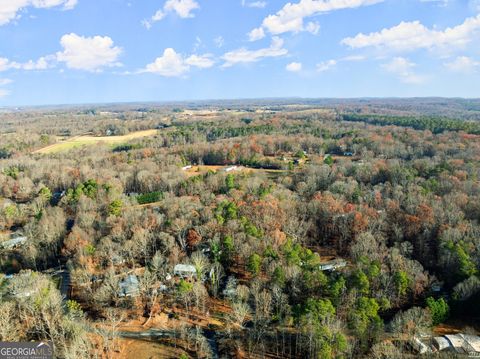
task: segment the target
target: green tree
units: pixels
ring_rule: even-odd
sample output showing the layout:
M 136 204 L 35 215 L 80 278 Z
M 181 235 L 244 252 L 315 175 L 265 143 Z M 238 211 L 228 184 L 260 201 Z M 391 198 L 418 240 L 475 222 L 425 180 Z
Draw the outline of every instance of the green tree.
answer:
M 405 295 L 407 292 L 409 285 L 410 281 L 407 273 L 403 271 L 396 271 L 394 275 L 394 281 L 398 296 L 399 295 Z
M 247 267 L 250 272 L 255 276 L 259 274 L 260 272 L 262 262 L 262 258 L 258 254 L 254 253 L 248 259 Z
M 122 212 L 123 204 L 121 200 L 115 200 L 109 204 L 108 212 L 110 215 L 119 216 L 120 216 L 121 212 Z
M 357 302 L 353 310 L 349 314 L 349 326 L 364 345 L 365 346 L 371 338 L 376 336 L 383 327 L 383 323 L 378 313 L 380 306 L 374 298 L 360 297 Z
M 361 294 L 369 294 L 370 284 L 368 277 L 360 268 L 353 273 L 352 278 L 352 283 L 354 287 L 358 289 Z
M 334 161 L 333 157 L 330 155 L 326 155 L 324 159 L 324 163 L 330 166 L 333 165 Z
M 42 187 L 39 192 L 40 197 L 45 201 L 49 201 L 52 197 L 52 193 L 50 189 L 47 187 Z
M 433 324 L 437 325 L 443 322 L 448 318 L 449 314 L 449 306 L 447 302 L 442 298 L 437 299 L 436 301 L 433 297 L 429 297 L 426 301 L 427 306 L 431 312 Z
M 235 188 L 235 176 L 232 174 L 228 174 L 225 179 L 225 186 L 226 184 L 227 191 L 229 191 Z

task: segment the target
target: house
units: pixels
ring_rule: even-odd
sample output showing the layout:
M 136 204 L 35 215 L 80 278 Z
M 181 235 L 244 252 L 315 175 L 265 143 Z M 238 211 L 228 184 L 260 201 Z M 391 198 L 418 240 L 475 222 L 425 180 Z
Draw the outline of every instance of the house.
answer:
M 177 264 L 174 268 L 174 275 L 183 278 L 190 278 L 194 276 L 196 276 L 196 270 L 194 266 L 192 265 L 181 264 Z
M 435 348 L 436 349 L 440 351 L 444 350 L 450 347 L 450 342 L 444 337 L 434 337 L 433 340 L 433 344 Z
M 432 351 L 430 347 L 423 343 L 420 339 L 415 336 L 411 341 L 410 339 L 410 343 L 415 350 L 420 354 L 424 354 L 429 353 Z
M 233 171 L 238 170 L 238 166 L 234 165 L 235 166 L 230 166 L 223 169 L 225 173 L 226 172 L 230 172 Z
M 319 269 L 322 271 L 334 271 L 338 269 L 346 267 L 347 263 L 345 260 L 340 259 L 336 259 L 334 260 L 322 263 L 319 265 Z
M 134 297 L 139 295 L 139 282 L 137 276 L 132 274 L 128 276 L 119 282 L 119 296 L 122 297 Z
M 0 243 L 0 247 L 6 249 L 12 249 L 21 245 L 27 241 L 28 239 L 27 237 L 18 232 L 17 232 L 10 235 L 10 239 L 2 242 Z
M 455 334 L 453 335 L 447 335 L 433 338 L 433 344 L 435 349 L 441 351 L 450 351 L 460 355 L 473 356 L 477 357 L 480 356 L 480 336 L 464 334 Z

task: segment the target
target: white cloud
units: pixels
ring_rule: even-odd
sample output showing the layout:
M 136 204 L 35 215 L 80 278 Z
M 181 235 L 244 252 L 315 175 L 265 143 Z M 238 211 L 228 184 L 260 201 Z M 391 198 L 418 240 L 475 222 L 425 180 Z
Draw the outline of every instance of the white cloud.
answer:
M 200 8 L 199 4 L 194 0 L 167 0 L 164 6 L 164 10 L 167 12 L 172 11 L 176 12 L 179 17 L 183 18 L 190 18 L 195 16 L 192 13 L 193 10 Z
M 460 56 L 458 57 L 452 61 L 443 64 L 448 68 L 448 69 L 454 72 L 470 73 L 474 72 L 478 69 L 480 68 L 480 61 L 477 61 L 469 57 L 465 56 Z
M 340 59 L 339 61 L 346 61 L 353 62 L 362 61 L 366 60 L 366 57 L 362 55 L 350 55 L 352 56 L 347 56 Z
M 164 5 L 163 9 L 159 9 L 149 20 L 143 20 L 142 23 L 147 29 L 151 29 L 152 23 L 162 20 L 168 13 L 175 13 L 181 18 L 193 18 L 194 16 L 193 11 L 200 8 L 198 2 L 194 0 L 167 0 Z
M 63 35 L 60 41 L 63 48 L 63 52 L 57 52 L 56 57 L 58 61 L 65 62 L 67 68 L 90 71 L 99 71 L 104 67 L 112 67 L 122 65 L 117 61 L 122 51 L 121 47 L 114 46 L 113 40 L 107 36 L 82 37 L 74 33 Z
M 55 56 L 49 55 L 50 56 L 41 57 L 37 60 L 35 61 L 30 60 L 22 65 L 22 69 L 27 70 L 44 70 L 49 68 L 53 66 L 53 62 L 55 61 Z
M 215 63 L 215 62 L 212 58 L 212 54 L 196 55 L 195 54 L 190 56 L 185 60 L 185 64 L 200 68 L 208 68 L 212 67 Z
M 331 59 L 332 60 L 325 61 L 317 64 L 316 67 L 317 71 L 319 72 L 323 72 L 327 71 L 331 69 L 337 65 L 337 60 Z
M 187 58 L 185 58 L 180 54 L 176 52 L 173 48 L 167 48 L 161 57 L 156 58 L 154 62 L 147 65 L 145 69 L 138 71 L 141 73 L 152 73 L 167 77 L 179 77 L 185 75 L 190 70 L 191 66 L 201 68 L 208 68 L 214 66 L 214 61 L 211 54 L 197 55 L 192 55 Z
M 12 69 L 12 63 L 8 60 L 10 59 L 4 58 L 0 58 L 0 72 L 2 72 L 10 69 L 11 67 Z
M 243 7 L 256 8 L 265 8 L 267 4 L 267 2 L 265 1 L 250 1 L 242 0 L 242 5 Z
M 308 31 L 313 33 L 317 33 L 319 29 L 319 25 L 313 21 L 304 26 L 304 19 L 310 17 L 337 10 L 371 5 L 382 2 L 384 0 L 301 0 L 297 3 L 288 3 L 274 15 L 270 15 L 264 19 L 261 27 L 274 35 L 278 35 L 288 32 L 295 32 Z
M 146 72 L 158 74 L 162 76 L 169 77 L 176 77 L 181 76 L 189 70 L 189 66 L 185 64 L 184 60 L 180 54 L 176 53 L 173 48 L 166 48 L 162 56 L 155 59 L 153 63 L 147 65 L 145 69 L 141 72 Z
M 305 28 L 306 31 L 311 33 L 315 35 L 317 35 L 320 29 L 320 24 L 317 22 L 309 22 Z
M 165 16 L 165 13 L 161 10 L 157 10 L 157 12 L 153 15 L 151 19 L 153 20 L 151 21 L 158 21 L 162 20 Z
M 390 49 L 398 51 L 409 51 L 417 49 L 442 49 L 449 50 L 453 48 L 461 48 L 468 44 L 480 30 L 480 14 L 476 17 L 467 18 L 462 24 L 441 31 L 434 29 L 429 29 L 418 21 L 410 22 L 402 22 L 398 25 L 391 28 L 385 28 L 378 32 L 367 34 L 360 33 L 353 37 L 346 38 L 342 40 L 342 44 L 355 48 L 375 47 L 380 48 Z
M 223 47 L 224 43 L 224 38 L 221 36 L 217 36 L 214 40 L 215 45 L 219 48 Z
M 76 0 L 67 0 L 64 5 L 64 9 L 66 10 L 70 10 L 74 8 L 77 5 L 78 1 Z
M 292 72 L 298 72 L 302 70 L 302 64 L 298 62 L 293 62 L 286 65 L 286 70 Z
M 416 64 L 411 62 L 407 59 L 402 57 L 395 57 L 389 62 L 382 65 L 385 70 L 396 75 L 402 82 L 410 84 L 419 84 L 424 82 L 425 78 L 416 74 L 413 70 L 416 66 Z
M 40 8 L 50 8 L 54 7 L 63 6 L 63 9 L 68 10 L 74 8 L 77 3 L 77 0 L 2 0 L 0 3 L 0 26 L 8 23 L 20 17 L 20 12 L 24 9 L 29 7 Z
M 0 58 L 0 72 L 5 71 L 12 69 L 19 70 L 43 70 L 48 68 L 53 67 L 53 63 L 55 60 L 55 56 L 50 55 L 48 56 L 42 57 L 35 61 L 31 60 L 24 63 L 20 63 L 13 61 L 8 60 L 10 59 L 4 58 Z
M 420 2 L 431 3 L 435 3 L 439 6 L 442 7 L 446 7 L 451 0 L 420 0 Z
M 282 39 L 277 37 L 273 37 L 270 47 L 256 50 L 249 50 L 245 48 L 241 48 L 225 53 L 222 58 L 225 62 L 222 67 L 229 67 L 241 63 L 249 63 L 256 62 L 264 58 L 269 57 L 277 57 L 286 55 L 289 51 L 282 47 L 284 43 Z
M 261 28 L 257 28 L 253 29 L 249 34 L 248 32 L 249 41 L 256 41 L 261 39 L 265 37 L 265 33 L 263 28 L 259 27 Z

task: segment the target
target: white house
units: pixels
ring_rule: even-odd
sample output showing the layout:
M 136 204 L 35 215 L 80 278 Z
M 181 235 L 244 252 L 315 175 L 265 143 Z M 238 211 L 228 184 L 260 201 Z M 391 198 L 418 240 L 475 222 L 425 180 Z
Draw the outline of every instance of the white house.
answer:
M 461 334 L 456 334 L 452 335 L 446 335 L 441 337 L 437 337 L 433 338 L 433 343 L 435 348 L 440 351 L 446 350 L 455 352 L 459 354 L 478 357 L 480 356 L 480 336 L 475 335 Z
M 0 247 L 6 249 L 12 249 L 24 243 L 28 240 L 28 238 L 17 232 L 10 235 L 10 239 L 2 242 L 0 242 Z
M 226 172 L 229 172 L 234 171 L 238 169 L 238 166 L 234 165 L 235 166 L 231 166 L 224 168 L 225 173 Z
M 345 260 L 337 259 L 331 261 L 322 263 L 319 265 L 319 269 L 322 271 L 334 271 L 334 270 L 346 267 L 347 263 Z
M 186 278 L 196 276 L 196 270 L 194 266 L 193 265 L 181 264 L 177 264 L 174 268 L 174 275 L 182 278 Z

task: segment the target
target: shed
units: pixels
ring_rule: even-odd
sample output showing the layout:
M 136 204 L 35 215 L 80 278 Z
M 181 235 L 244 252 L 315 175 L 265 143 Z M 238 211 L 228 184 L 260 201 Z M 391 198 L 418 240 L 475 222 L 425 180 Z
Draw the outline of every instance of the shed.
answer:
M 480 337 L 475 335 L 456 334 L 454 335 L 445 335 L 444 338 L 448 341 L 450 345 L 457 353 L 461 354 L 476 355 L 480 354 Z
M 450 347 L 450 342 L 444 337 L 434 337 L 433 339 L 433 343 L 436 349 L 440 351 L 447 349 Z
M 476 353 L 480 353 L 480 336 L 474 335 L 472 335 L 462 334 L 465 340 L 468 344 Z
M 412 346 L 419 354 L 423 354 L 427 353 L 431 351 L 429 347 L 420 340 L 420 339 L 416 337 L 415 336 L 411 342 L 410 340 L 410 342 Z
M 194 266 L 193 265 L 181 264 L 177 264 L 174 268 L 174 275 L 177 276 L 184 278 L 187 277 L 191 277 L 196 276 L 196 270 Z
M 334 271 L 334 270 L 346 267 L 347 263 L 345 260 L 337 259 L 331 261 L 322 263 L 319 265 L 319 269 L 322 271 Z
M 5 249 L 12 249 L 26 242 L 28 239 L 27 237 L 17 232 L 10 235 L 10 239 L 2 242 L 0 243 L 0 247 L 4 248 Z
M 122 297 L 131 297 L 138 296 L 139 294 L 139 282 L 137 276 L 132 274 L 132 275 L 127 276 L 126 278 L 119 282 L 119 296 Z
M 231 166 L 224 168 L 225 173 L 226 172 L 229 172 L 234 171 L 238 169 L 238 166 Z

